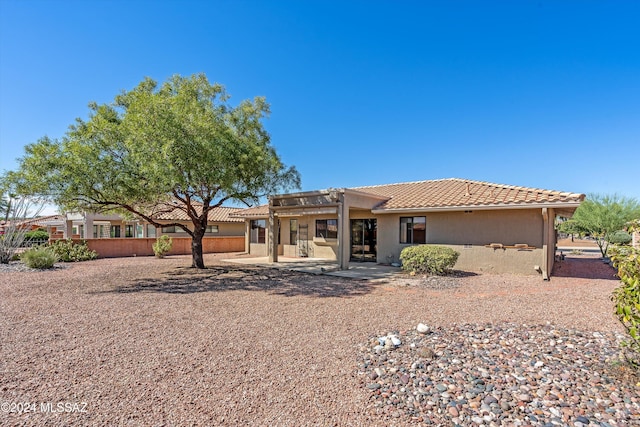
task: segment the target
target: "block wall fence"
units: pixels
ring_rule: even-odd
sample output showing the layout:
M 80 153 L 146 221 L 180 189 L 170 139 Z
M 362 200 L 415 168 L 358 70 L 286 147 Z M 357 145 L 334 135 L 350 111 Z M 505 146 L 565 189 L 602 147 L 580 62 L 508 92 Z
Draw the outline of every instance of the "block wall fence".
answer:
M 154 238 L 92 238 L 90 239 L 84 239 L 90 249 L 96 251 L 99 258 L 110 258 L 140 256 L 154 256 L 152 246 L 156 239 Z M 245 240 L 244 236 L 230 236 L 226 237 L 203 237 L 203 253 L 212 253 L 243 252 L 245 249 Z M 168 255 L 186 255 L 191 254 L 191 237 L 172 237 L 173 244 L 172 249 Z M 71 239 L 76 243 L 80 243 L 83 239 Z

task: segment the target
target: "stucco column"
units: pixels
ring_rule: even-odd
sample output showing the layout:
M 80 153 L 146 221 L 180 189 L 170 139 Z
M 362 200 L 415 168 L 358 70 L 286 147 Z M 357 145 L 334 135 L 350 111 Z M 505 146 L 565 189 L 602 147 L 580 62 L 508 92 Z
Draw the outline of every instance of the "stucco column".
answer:
M 278 262 L 278 250 L 277 233 L 278 226 L 274 211 L 271 208 L 269 211 L 267 244 L 268 246 L 268 258 L 269 262 Z
M 551 268 L 549 260 L 550 243 L 549 238 L 549 213 L 547 208 L 542 208 L 543 226 L 543 236 L 542 259 L 542 276 L 544 280 L 549 280 L 549 269 Z
M 246 218 L 245 223 L 245 250 L 247 254 L 251 253 L 250 248 L 250 239 L 251 227 L 250 229 L 251 220 Z
M 343 261 L 344 245 L 343 239 L 344 221 L 343 206 L 343 202 L 341 199 L 338 201 L 337 214 L 337 258 L 338 264 L 340 271 L 345 269 Z
M 85 213 L 84 216 L 84 233 L 83 238 L 86 239 L 93 238 L 93 216 L 94 215 Z
M 338 209 L 338 258 L 339 268 L 342 270 L 349 270 L 350 250 L 350 232 L 349 209 L 348 199 L 344 194 L 340 194 L 339 198 Z
M 556 243 L 555 221 L 555 217 L 556 217 L 554 208 L 548 208 L 547 211 L 547 245 L 548 249 L 547 254 L 547 271 L 548 275 L 547 280 L 551 277 L 553 269 L 555 263 Z

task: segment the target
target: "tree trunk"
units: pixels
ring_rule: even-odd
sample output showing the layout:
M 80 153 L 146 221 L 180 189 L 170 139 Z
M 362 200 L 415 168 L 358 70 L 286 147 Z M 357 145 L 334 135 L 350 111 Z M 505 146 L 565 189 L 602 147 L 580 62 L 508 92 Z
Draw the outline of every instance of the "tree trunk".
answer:
M 197 227 L 193 234 L 192 239 L 192 268 L 204 269 L 205 267 L 203 257 L 203 249 L 202 240 L 206 229 Z

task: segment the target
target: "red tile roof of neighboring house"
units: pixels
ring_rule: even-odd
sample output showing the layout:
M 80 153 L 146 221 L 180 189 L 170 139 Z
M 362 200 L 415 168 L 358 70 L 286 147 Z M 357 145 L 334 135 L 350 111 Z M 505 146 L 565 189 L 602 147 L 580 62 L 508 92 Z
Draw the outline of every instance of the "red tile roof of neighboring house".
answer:
M 7 221 L 9 222 L 1 221 L 0 226 L 5 227 L 9 227 L 12 225 L 18 228 L 30 227 L 31 226 L 41 227 L 53 224 L 63 223 L 66 218 L 62 215 L 47 215 L 49 216 L 44 216 L 33 218 L 16 221 Z
M 250 217 L 264 217 L 269 215 L 269 207 L 268 203 L 263 205 L 256 206 L 250 208 L 242 209 L 238 212 L 232 214 L 233 217 L 240 216 L 243 218 Z
M 222 207 L 217 207 L 209 211 L 208 216 L 208 222 L 243 222 L 243 219 L 231 216 L 231 214 L 242 210 L 242 208 Z M 159 213 L 152 215 L 154 219 L 169 221 L 190 221 L 189 217 L 185 211 L 176 205 L 172 210 L 170 206 L 165 210 Z M 196 204 L 196 211 L 200 214 L 202 211 L 202 204 Z
M 393 184 L 351 188 L 353 190 L 388 197 L 390 198 L 378 205 L 374 210 L 386 210 L 428 208 L 483 207 L 493 206 L 498 207 L 523 206 L 545 204 L 571 204 L 581 202 L 585 196 L 581 194 L 491 183 L 453 178 L 445 179 Z

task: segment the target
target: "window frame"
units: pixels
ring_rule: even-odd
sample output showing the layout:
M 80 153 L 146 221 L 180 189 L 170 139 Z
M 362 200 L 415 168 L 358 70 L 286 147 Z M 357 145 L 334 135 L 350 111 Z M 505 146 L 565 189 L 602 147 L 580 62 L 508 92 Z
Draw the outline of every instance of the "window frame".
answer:
M 266 244 L 266 219 L 251 219 L 250 222 L 250 244 Z
M 161 227 L 161 230 L 162 234 L 171 234 L 176 233 L 176 226 L 174 225 L 170 225 L 172 226 L 165 226 Z
M 120 238 L 121 236 L 121 226 L 119 225 L 111 225 L 110 228 L 110 234 L 111 238 Z
M 316 238 L 333 239 L 338 239 L 338 220 L 330 218 L 331 219 L 316 219 L 315 223 L 316 225 L 316 231 L 315 236 Z M 335 225 L 335 230 L 329 230 L 330 222 L 331 222 L 332 229 Z M 325 224 L 322 228 L 318 226 L 323 223 Z M 324 230 L 324 236 L 322 230 Z
M 399 244 L 426 244 L 426 216 L 401 216 L 399 219 Z M 415 234 L 414 230 L 416 230 L 414 224 L 423 224 L 424 228 L 422 229 L 424 236 L 423 241 L 416 241 Z M 416 219 L 422 219 L 422 221 L 416 221 Z M 404 220 L 411 220 L 409 221 L 402 221 Z M 403 230 L 403 225 L 405 226 Z

